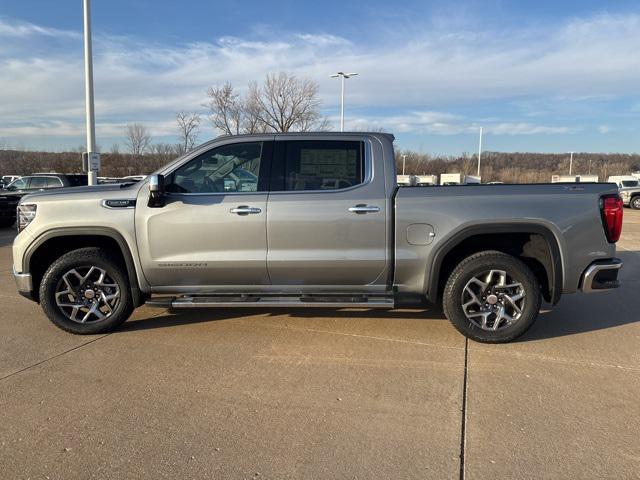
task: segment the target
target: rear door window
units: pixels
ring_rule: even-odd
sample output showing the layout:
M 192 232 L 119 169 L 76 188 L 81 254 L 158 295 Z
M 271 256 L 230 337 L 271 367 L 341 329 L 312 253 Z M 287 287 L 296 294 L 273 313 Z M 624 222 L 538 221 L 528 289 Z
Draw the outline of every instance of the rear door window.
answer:
M 363 142 L 355 141 L 333 141 L 315 140 L 313 141 L 283 141 L 279 149 L 282 160 L 284 173 L 275 189 L 282 189 L 286 191 L 325 191 L 345 189 L 362 183 L 364 178 Z

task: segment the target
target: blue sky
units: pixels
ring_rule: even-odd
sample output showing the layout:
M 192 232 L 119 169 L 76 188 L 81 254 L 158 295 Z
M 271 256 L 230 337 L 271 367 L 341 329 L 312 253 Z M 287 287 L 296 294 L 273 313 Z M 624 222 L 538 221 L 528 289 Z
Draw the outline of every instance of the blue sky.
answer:
M 105 151 L 117 142 L 124 151 L 123 133 L 126 123 L 139 122 L 147 125 L 156 141 L 175 142 L 175 112 L 182 110 L 205 112 L 206 87 L 229 81 L 241 88 L 271 72 L 285 71 L 318 80 L 324 113 L 337 128 L 339 111 L 339 83 L 327 77 L 337 70 L 359 71 L 360 75 L 347 83 L 346 128 L 383 128 L 396 134 L 398 146 L 426 152 L 452 154 L 475 151 L 479 126 L 484 126 L 487 151 L 544 151 L 640 152 L 640 4 L 636 1 L 412 1 L 395 4 L 376 0 L 306 2 L 300 1 L 93 0 L 93 13 L 97 130 L 98 142 Z M 80 0 L 2 0 L 0 12 L 0 146 L 61 150 L 80 146 L 84 140 L 82 46 L 82 13 Z M 202 142 L 217 134 L 205 119 L 200 136 Z

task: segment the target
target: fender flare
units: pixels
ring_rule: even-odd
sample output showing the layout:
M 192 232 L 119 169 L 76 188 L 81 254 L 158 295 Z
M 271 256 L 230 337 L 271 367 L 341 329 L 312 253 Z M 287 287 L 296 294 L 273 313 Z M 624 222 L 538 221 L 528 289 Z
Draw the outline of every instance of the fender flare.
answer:
M 561 252 L 558 239 L 550 229 L 543 225 L 532 223 L 506 222 L 493 223 L 473 225 L 465 227 L 452 235 L 434 253 L 431 258 L 429 274 L 427 281 L 427 296 L 428 300 L 435 303 L 438 299 L 441 268 L 446 255 L 468 238 L 478 235 L 501 233 L 505 234 L 514 233 L 528 233 L 541 235 L 545 240 L 550 250 L 551 264 L 545 267 L 548 281 L 552 305 L 557 305 L 563 290 L 563 268 Z
M 36 238 L 27 248 L 23 257 L 22 264 L 23 272 L 29 272 L 29 268 L 32 256 L 44 243 L 54 238 L 76 236 L 98 236 L 107 237 L 115 241 L 120 249 L 124 259 L 129 279 L 133 302 L 136 307 L 143 304 L 145 296 L 141 289 L 133 256 L 130 247 L 122 235 L 113 228 L 96 226 L 94 227 L 66 227 L 54 228 L 45 232 Z

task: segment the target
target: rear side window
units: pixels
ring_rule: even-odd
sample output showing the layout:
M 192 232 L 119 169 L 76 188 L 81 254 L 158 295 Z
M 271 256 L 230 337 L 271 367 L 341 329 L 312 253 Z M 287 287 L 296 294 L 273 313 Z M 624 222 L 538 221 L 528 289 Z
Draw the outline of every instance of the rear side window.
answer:
M 284 160 L 284 171 L 283 186 L 285 191 L 336 190 L 352 187 L 363 182 L 363 143 L 356 141 L 323 141 L 286 141 L 281 149 Z
M 62 182 L 59 178 L 55 177 L 46 177 L 46 186 L 47 188 L 51 188 L 62 187 Z
M 620 183 L 622 183 L 622 187 L 627 187 L 625 188 L 633 187 L 637 187 L 639 186 L 639 182 L 637 180 L 635 181 L 628 180 L 624 180 Z
M 32 177 L 31 180 L 30 184 L 30 188 L 35 189 L 46 188 L 48 187 L 47 182 L 47 177 Z
M 68 181 L 70 186 L 84 186 L 88 185 L 88 179 L 87 175 L 69 175 L 66 177 Z

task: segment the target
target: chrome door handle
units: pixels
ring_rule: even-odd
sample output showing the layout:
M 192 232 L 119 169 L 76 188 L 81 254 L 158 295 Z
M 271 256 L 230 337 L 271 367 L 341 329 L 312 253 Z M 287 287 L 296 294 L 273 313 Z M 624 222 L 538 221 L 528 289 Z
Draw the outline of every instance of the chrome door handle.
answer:
M 357 205 L 349 208 L 348 211 L 354 213 L 359 214 L 372 213 L 379 212 L 380 208 L 376 206 L 372 206 L 361 204 Z
M 262 209 L 255 207 L 243 206 L 239 206 L 229 210 L 229 212 L 235 214 L 239 215 L 260 214 Z

